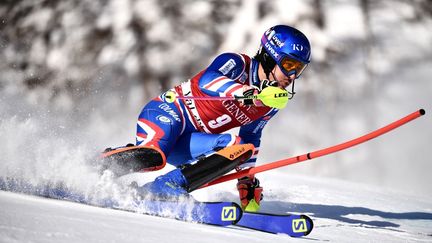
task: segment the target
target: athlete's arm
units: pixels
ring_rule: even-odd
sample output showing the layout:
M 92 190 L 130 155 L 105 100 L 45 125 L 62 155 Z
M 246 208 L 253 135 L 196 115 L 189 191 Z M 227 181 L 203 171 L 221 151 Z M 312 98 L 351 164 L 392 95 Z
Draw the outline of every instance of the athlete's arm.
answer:
M 214 59 L 214 60 L 205 71 L 201 77 L 199 81 L 199 86 L 202 91 L 208 95 L 213 96 L 227 97 L 238 96 L 242 96 L 244 89 L 250 87 L 235 81 L 241 77 L 245 71 L 246 65 L 245 61 L 242 55 L 234 53 L 223 53 Z

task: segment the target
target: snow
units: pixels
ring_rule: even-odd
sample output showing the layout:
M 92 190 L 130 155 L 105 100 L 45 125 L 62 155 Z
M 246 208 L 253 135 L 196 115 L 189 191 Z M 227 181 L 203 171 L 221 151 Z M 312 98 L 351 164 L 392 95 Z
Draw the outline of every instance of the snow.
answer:
M 432 198 L 415 196 L 363 185 L 348 183 L 344 181 L 320 178 L 314 179 L 298 176 L 284 177 L 283 173 L 273 173 L 264 179 L 272 189 L 265 194 L 262 210 L 275 213 L 303 213 L 312 217 L 315 227 L 311 234 L 302 239 L 295 239 L 283 234 L 275 235 L 231 226 L 227 228 L 197 224 L 109 209 L 101 208 L 74 203 L 0 191 L 0 242 L 156 242 L 194 242 L 222 242 L 228 240 L 232 242 L 305 242 L 305 240 L 339 242 L 432 242 Z M 196 198 L 208 199 L 218 194 L 228 199 L 236 200 L 236 196 L 225 193 L 227 185 L 214 187 L 211 194 L 204 190 L 195 192 Z

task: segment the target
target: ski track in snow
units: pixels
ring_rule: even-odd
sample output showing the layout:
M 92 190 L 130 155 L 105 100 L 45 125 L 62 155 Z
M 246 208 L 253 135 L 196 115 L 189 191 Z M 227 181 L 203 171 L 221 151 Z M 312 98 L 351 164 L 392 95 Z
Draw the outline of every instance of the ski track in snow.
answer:
M 172 242 L 220 242 L 224 241 L 237 242 L 306 242 L 310 241 L 329 242 L 432 242 L 432 200 L 429 198 L 357 184 L 327 179 L 316 179 L 292 176 L 288 179 L 277 173 L 271 173 L 271 178 L 267 173 L 262 179 L 272 189 L 266 192 L 262 208 L 264 212 L 283 213 L 304 213 L 312 217 L 315 227 L 311 234 L 303 238 L 292 238 L 286 235 L 275 235 L 234 227 L 227 228 L 183 222 L 174 220 L 103 208 L 9 192 L 0 191 L 0 242 Z M 202 201 L 237 200 L 232 183 L 226 183 L 192 193 L 196 198 Z M 286 188 L 281 185 L 281 181 L 290 186 Z

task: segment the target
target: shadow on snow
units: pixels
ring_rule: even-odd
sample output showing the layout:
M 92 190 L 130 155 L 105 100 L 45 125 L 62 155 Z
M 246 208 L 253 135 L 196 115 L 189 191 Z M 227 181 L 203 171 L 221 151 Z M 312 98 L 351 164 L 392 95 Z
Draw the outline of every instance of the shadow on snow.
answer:
M 432 220 L 432 213 L 420 212 L 388 212 L 362 207 L 351 207 L 336 205 L 303 204 L 301 203 L 291 203 L 276 201 L 264 201 L 262 204 L 264 210 L 273 213 L 282 213 L 293 212 L 306 214 L 314 218 L 323 218 L 335 220 L 350 224 L 360 224 L 373 227 L 400 227 L 400 225 L 389 221 L 390 219 L 407 220 Z M 346 217 L 349 215 L 361 215 L 374 217 L 378 216 L 384 220 L 374 220 L 370 221 Z

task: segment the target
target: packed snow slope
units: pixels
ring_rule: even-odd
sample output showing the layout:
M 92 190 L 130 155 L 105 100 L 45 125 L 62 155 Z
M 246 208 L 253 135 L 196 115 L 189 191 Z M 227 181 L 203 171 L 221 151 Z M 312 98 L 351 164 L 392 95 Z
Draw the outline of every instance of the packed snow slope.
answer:
M 325 178 L 312 178 L 291 176 L 287 178 L 283 174 L 273 173 L 263 174 L 262 179 L 271 190 L 266 191 L 262 207 L 263 211 L 277 213 L 305 213 L 313 218 L 315 227 L 310 235 L 301 239 L 292 238 L 286 235 L 276 235 L 234 227 L 227 228 L 197 224 L 109 209 L 3 191 L 0 191 L 0 242 L 201 242 L 269 242 L 306 242 L 313 241 L 336 242 L 432 242 L 432 198 L 414 196 L 407 193 L 385 190 L 367 185 L 349 183 L 342 181 Z M 222 200 L 237 200 L 232 182 L 210 188 L 193 192 L 196 199 L 213 201 Z

